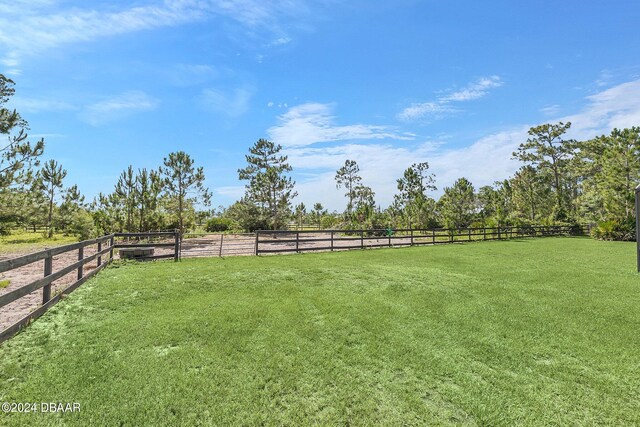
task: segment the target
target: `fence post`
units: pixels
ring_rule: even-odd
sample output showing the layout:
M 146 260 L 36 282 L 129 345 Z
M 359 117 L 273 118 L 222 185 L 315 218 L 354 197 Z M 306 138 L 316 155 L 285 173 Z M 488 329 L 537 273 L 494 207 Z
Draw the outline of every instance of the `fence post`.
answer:
M 297 232 L 296 235 L 296 252 L 299 252 L 299 232 Z
M 44 262 L 44 278 L 52 274 L 52 267 L 53 267 L 52 263 L 53 259 L 52 255 L 48 255 Z M 51 283 L 50 283 L 43 287 L 43 305 L 49 301 L 51 297 Z
M 435 246 L 436 240 L 436 233 L 435 229 L 433 229 L 431 230 L 432 234 L 432 244 L 434 244 Z
M 97 249 L 98 253 L 101 252 L 102 248 L 102 241 L 98 242 Z M 102 263 L 102 256 L 98 256 L 97 261 L 97 266 L 99 267 Z
M 388 247 L 391 247 L 392 246 L 391 239 L 391 229 L 389 229 L 388 236 Z
M 180 236 L 179 231 L 175 231 L 174 234 L 174 261 L 177 262 L 179 261 L 180 241 Z
M 255 254 L 256 256 L 259 255 L 258 247 L 259 239 L 259 232 L 257 229 L 255 232 L 256 236 L 255 237 Z
M 449 229 L 450 241 L 450 243 L 453 243 L 454 241 L 454 235 L 453 231 L 454 231 L 453 229 Z
M 330 238 L 331 239 L 330 244 L 331 245 L 330 247 L 332 252 L 334 249 L 334 231 L 331 231 Z
M 114 244 L 115 236 L 112 236 L 110 239 L 110 244 L 109 242 L 110 248 L 110 257 L 109 262 L 113 261 L 114 253 Z
M 483 226 L 483 241 L 487 240 L 486 239 L 486 226 Z
M 84 257 L 84 248 L 83 246 L 79 248 L 78 253 L 78 261 L 82 261 Z M 81 265 L 78 267 L 77 274 L 77 280 L 78 280 L 82 279 L 83 275 L 83 265 Z
M 361 229 L 360 231 L 361 243 L 361 249 L 364 249 L 364 230 Z
M 471 228 L 468 228 L 468 239 L 469 241 L 473 240 L 471 238 Z
M 637 257 L 637 269 L 640 273 L 640 185 L 635 188 L 635 199 L 636 221 L 636 235 Z
M 410 245 L 413 246 L 414 244 L 414 230 L 412 229 L 410 230 L 411 236 L 411 241 Z
M 501 227 L 499 223 L 497 228 L 498 230 L 498 240 L 501 240 Z
M 219 253 L 219 257 L 222 257 L 223 247 L 223 238 L 224 234 L 222 232 L 221 235 L 220 244 Z

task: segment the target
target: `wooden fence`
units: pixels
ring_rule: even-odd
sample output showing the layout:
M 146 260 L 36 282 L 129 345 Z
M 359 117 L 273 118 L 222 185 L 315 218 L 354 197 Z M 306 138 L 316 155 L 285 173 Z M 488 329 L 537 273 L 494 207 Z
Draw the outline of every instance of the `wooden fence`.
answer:
M 180 255 L 179 234 L 175 232 L 160 232 L 156 233 L 117 233 L 86 241 L 45 250 L 11 259 L 0 261 L 0 273 L 4 273 L 44 261 L 43 272 L 43 277 L 8 292 L 0 296 L 0 309 L 29 295 L 42 288 L 42 304 L 0 331 L 0 342 L 7 340 L 31 322 L 39 317 L 63 298 L 96 274 L 114 259 L 114 250 L 122 248 L 144 248 L 149 247 L 160 248 L 169 252 L 141 258 L 141 260 L 172 258 L 177 261 Z M 54 258 L 77 250 L 77 261 L 53 271 Z M 75 280 L 52 296 L 52 286 L 56 280 L 74 272 L 78 271 Z M 96 266 L 85 272 L 85 266 L 95 260 Z M 93 252 L 93 245 L 97 246 L 93 254 L 85 256 L 89 249 Z
M 154 253 L 153 255 L 138 257 L 135 259 L 143 261 L 172 258 L 177 262 L 180 258 L 180 234 L 176 231 L 170 231 L 168 232 L 155 232 L 133 233 L 115 233 L 114 236 L 115 239 L 114 248 L 119 249 L 146 248 L 158 248 L 162 253 Z
M 113 257 L 113 243 L 114 235 L 112 234 L 95 239 L 49 249 L 7 260 L 0 261 L 0 274 L 44 260 L 43 277 L 23 286 L 17 288 L 0 296 L 0 308 L 5 306 L 37 290 L 42 289 L 42 305 L 15 322 L 0 332 L 0 342 L 8 339 L 33 320 L 39 317 L 58 302 L 63 296 L 73 291 L 107 265 Z M 77 251 L 77 257 L 78 261 L 53 272 L 53 261 L 55 256 L 67 253 L 73 251 Z M 77 279 L 58 293 L 52 297 L 51 292 L 53 282 L 77 270 Z M 95 268 L 88 272 L 84 272 L 84 265 L 97 259 Z M 94 254 L 85 257 L 85 248 L 96 245 L 98 246 Z M 103 256 L 108 256 L 108 260 L 103 263 Z
M 180 251 L 181 257 L 217 257 L 230 256 L 251 255 L 255 254 L 255 233 L 203 233 L 201 234 L 185 234 L 181 242 Z
M 295 252 L 322 251 L 328 251 L 373 248 L 444 244 L 449 243 L 492 240 L 503 240 L 515 238 L 573 235 L 583 235 L 588 233 L 588 226 L 526 226 L 522 227 L 496 227 L 449 229 L 376 229 L 346 230 L 334 230 L 276 231 L 262 230 L 256 232 L 255 255 Z
M 171 258 L 178 262 L 188 239 L 182 240 L 177 232 L 156 232 L 152 233 L 115 233 L 95 239 L 45 250 L 11 259 L 0 261 L 0 273 L 8 272 L 43 261 L 42 277 L 24 285 L 0 295 L 0 309 L 42 289 L 42 304 L 0 331 L 0 342 L 7 340 L 32 321 L 39 317 L 66 295 L 70 293 L 101 270 L 114 259 L 114 249 L 158 247 L 159 253 L 141 259 L 148 260 Z M 268 254 L 294 252 L 345 250 L 384 247 L 427 245 L 488 240 L 502 240 L 516 238 L 588 234 L 588 226 L 529 226 L 521 227 L 443 229 L 391 229 L 349 230 L 258 231 L 254 234 L 240 236 L 245 240 L 232 243 L 235 249 L 226 255 Z M 52 286 L 55 281 L 75 272 L 74 281 L 52 296 Z M 54 272 L 54 258 L 77 250 L 77 263 L 75 255 L 65 257 L 73 262 Z M 220 235 L 210 241 L 220 241 L 216 256 L 223 256 L 223 244 L 227 236 Z M 183 252 L 188 256 L 208 256 L 197 247 L 191 252 Z M 85 271 L 85 266 L 96 260 L 95 266 L 89 266 L 89 272 Z M 199 242 L 207 246 L 211 242 Z M 243 242 L 250 239 L 251 243 Z

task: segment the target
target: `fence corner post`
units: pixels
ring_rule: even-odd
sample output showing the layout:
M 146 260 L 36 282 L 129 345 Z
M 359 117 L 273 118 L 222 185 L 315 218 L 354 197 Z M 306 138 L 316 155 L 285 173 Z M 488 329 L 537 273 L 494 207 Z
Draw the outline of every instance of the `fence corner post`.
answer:
M 259 250 L 258 246 L 259 242 L 259 230 L 256 230 L 255 233 L 255 255 L 258 256 L 259 254 Z
M 180 241 L 180 235 L 179 231 L 176 230 L 174 233 L 174 261 L 177 262 L 179 261 Z
M 44 278 L 52 274 L 53 264 L 52 265 L 53 260 L 53 256 L 49 253 L 47 257 L 45 258 L 44 263 Z M 51 298 L 51 283 L 49 283 L 43 287 L 43 305 L 47 303 Z
M 97 245 L 97 250 L 99 254 L 102 250 L 102 241 L 99 241 Z M 97 265 L 98 267 L 101 266 L 102 262 L 102 257 L 100 254 L 97 258 Z
M 84 258 L 84 246 L 81 246 L 78 250 L 78 261 L 82 261 Z M 77 272 L 77 280 L 78 280 L 82 279 L 83 275 L 83 268 L 84 264 L 83 264 L 79 266 Z
M 636 187 L 635 192 L 636 228 L 636 238 L 637 260 L 637 269 L 640 273 L 640 185 Z
M 113 234 L 110 239 L 110 244 L 109 242 L 110 248 L 110 255 L 109 262 L 113 261 L 114 253 L 114 247 L 115 237 Z

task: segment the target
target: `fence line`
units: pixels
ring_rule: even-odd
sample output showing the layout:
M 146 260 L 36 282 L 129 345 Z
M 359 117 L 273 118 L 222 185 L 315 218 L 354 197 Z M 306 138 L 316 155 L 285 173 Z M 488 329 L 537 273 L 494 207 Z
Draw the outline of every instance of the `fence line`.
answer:
M 589 226 L 534 226 L 512 227 L 475 227 L 455 229 L 370 229 L 348 230 L 302 230 L 298 231 L 284 230 L 271 231 L 267 230 L 256 231 L 255 255 L 297 252 L 326 251 L 405 246 L 431 245 L 461 242 L 495 240 L 504 240 L 514 238 L 537 237 L 587 234 Z
M 232 234 L 218 233 L 214 234 L 206 233 L 201 234 L 184 234 L 181 245 L 181 257 L 217 257 L 243 255 L 253 255 L 255 252 L 255 233 L 236 233 Z
M 183 256 L 194 257 L 203 256 L 252 255 L 315 251 L 331 251 L 385 247 L 429 245 L 488 240 L 504 240 L 514 238 L 571 235 L 583 235 L 588 233 L 590 226 L 529 226 L 521 227 L 441 229 L 299 230 L 279 230 L 275 231 L 261 230 L 256 232 L 232 235 L 185 235 L 182 240 L 178 232 L 126 233 L 117 233 L 90 240 L 45 250 L 11 259 L 0 261 L 0 274 L 44 260 L 43 277 L 0 296 L 0 309 L 42 288 L 42 305 L 4 329 L 0 331 L 0 342 L 7 340 L 33 320 L 39 317 L 66 295 L 70 293 L 113 261 L 115 249 L 124 250 L 146 248 L 158 248 L 161 253 L 135 258 L 142 260 L 173 258 L 176 262 Z M 54 256 L 78 250 L 77 261 L 54 272 L 53 265 Z M 53 282 L 77 270 L 77 279 L 52 297 L 51 292 Z M 85 248 L 97 245 L 95 253 L 85 257 Z M 84 266 L 95 260 L 97 265 L 88 272 L 84 272 Z
M 107 265 L 113 259 L 113 243 L 114 235 L 110 234 L 99 238 L 45 250 L 11 259 L 0 261 L 0 274 L 44 260 L 44 266 L 43 277 L 23 286 L 17 288 L 0 296 L 0 308 L 14 302 L 35 291 L 42 289 L 42 305 L 35 310 L 15 322 L 0 332 L 0 342 L 4 341 L 11 337 L 33 320 L 39 317 L 58 302 L 63 296 L 73 291 Z M 53 271 L 53 257 L 69 252 L 78 250 L 78 261 L 56 271 Z M 77 279 L 52 298 L 51 289 L 53 282 L 77 270 Z M 96 267 L 86 274 L 84 271 L 84 265 L 96 259 Z M 97 245 L 95 254 L 84 257 L 85 247 Z M 109 259 L 103 263 L 102 257 L 108 255 Z M 106 247 L 102 247 L 106 243 Z

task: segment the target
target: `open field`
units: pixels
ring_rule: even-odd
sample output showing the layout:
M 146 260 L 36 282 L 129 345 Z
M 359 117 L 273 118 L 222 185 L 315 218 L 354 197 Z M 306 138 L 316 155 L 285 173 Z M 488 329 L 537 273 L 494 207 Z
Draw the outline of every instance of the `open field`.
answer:
M 46 247 L 54 247 L 69 243 L 77 242 L 79 238 L 72 236 L 65 236 L 61 234 L 55 234 L 51 239 L 44 237 L 43 231 L 33 232 L 19 231 L 21 232 L 14 232 L 6 236 L 0 235 L 0 257 L 10 254 L 27 253 L 43 249 Z
M 80 414 L 0 414 L 0 425 L 295 425 L 318 424 L 463 425 L 631 425 L 640 423 L 640 335 L 640 278 L 635 271 L 635 244 L 595 241 L 584 238 L 548 238 L 451 245 L 283 256 L 186 259 L 179 263 L 128 263 L 109 267 L 12 340 L 0 345 L 0 402 L 80 402 Z

